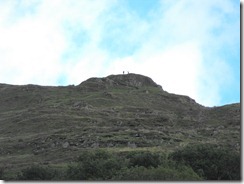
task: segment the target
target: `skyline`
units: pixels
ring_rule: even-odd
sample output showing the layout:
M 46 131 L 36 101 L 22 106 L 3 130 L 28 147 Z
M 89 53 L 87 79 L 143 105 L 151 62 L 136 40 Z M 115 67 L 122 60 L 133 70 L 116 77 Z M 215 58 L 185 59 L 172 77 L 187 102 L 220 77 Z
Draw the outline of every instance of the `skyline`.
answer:
M 240 102 L 240 1 L 234 0 L 179 0 L 175 1 L 165 0 L 82 0 L 78 1 L 72 0 L 42 0 L 0 1 L 0 83 L 17 84 L 60 85 L 77 85 L 91 77 L 105 77 L 112 74 L 120 74 L 124 71 L 145 75 L 151 78 L 165 90 L 172 93 L 190 96 L 199 103 L 206 106 L 216 106 Z

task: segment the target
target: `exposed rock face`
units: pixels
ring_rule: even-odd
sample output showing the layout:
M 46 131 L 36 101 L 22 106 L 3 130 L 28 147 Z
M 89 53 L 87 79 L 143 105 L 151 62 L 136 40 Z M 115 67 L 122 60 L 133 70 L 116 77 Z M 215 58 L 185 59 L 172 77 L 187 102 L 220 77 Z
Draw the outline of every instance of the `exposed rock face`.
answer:
M 123 86 L 134 87 L 136 88 L 149 86 L 152 87 L 157 87 L 162 88 L 161 86 L 157 84 L 150 78 L 142 75 L 129 73 L 131 74 L 117 75 L 111 75 L 107 77 L 103 78 L 91 78 L 81 83 L 79 86 L 88 89 L 94 89 L 92 90 L 101 89 L 105 89 L 110 88 L 116 86 Z
M 66 142 L 62 144 L 63 149 L 64 148 L 68 148 L 69 147 L 69 143 L 67 142 Z
M 160 85 L 158 85 L 150 78 L 142 75 L 134 74 L 127 74 L 123 75 L 111 75 L 106 78 L 111 80 L 116 84 L 123 85 L 135 87 L 149 86 L 153 87 L 157 87 Z

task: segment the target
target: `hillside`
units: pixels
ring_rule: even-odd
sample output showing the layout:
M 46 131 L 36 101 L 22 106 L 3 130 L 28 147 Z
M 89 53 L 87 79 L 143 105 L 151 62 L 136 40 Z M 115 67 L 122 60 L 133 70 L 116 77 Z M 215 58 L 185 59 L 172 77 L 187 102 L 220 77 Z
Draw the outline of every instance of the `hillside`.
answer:
M 103 78 L 91 78 L 76 86 L 63 86 L 57 87 L 30 85 L 24 85 L 20 86 L 4 84 L 0 84 L 0 164 L 10 175 L 34 163 L 46 164 L 52 164 L 59 167 L 75 159 L 84 148 L 102 148 L 119 152 L 134 149 L 164 150 L 169 152 L 193 143 L 211 143 L 229 148 L 240 152 L 240 103 L 211 108 L 202 106 L 189 97 L 168 93 L 148 77 L 136 74 L 127 74 L 125 75 L 113 75 Z

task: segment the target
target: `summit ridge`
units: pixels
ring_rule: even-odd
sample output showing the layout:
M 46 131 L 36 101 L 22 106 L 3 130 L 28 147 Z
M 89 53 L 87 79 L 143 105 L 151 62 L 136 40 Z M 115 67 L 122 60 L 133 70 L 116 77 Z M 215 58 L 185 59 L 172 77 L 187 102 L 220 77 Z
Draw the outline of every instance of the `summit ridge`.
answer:
M 97 87 L 97 89 L 110 88 L 108 87 L 122 86 L 133 87 L 137 88 L 144 87 L 157 87 L 162 89 L 162 87 L 154 82 L 152 79 L 146 76 L 138 74 L 130 73 L 128 74 L 122 74 L 114 75 L 110 75 L 106 77 L 100 78 L 90 78 L 83 82 L 78 86 L 91 88 L 93 87 L 94 91 Z

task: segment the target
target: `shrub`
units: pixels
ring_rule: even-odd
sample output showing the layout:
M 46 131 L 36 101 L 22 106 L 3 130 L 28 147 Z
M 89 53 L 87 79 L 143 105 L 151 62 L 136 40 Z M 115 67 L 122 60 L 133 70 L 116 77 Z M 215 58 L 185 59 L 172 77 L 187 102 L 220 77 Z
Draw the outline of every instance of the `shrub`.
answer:
M 210 180 L 240 180 L 240 156 L 236 152 L 221 148 L 217 148 L 216 145 L 212 145 L 209 144 L 205 145 L 198 145 L 188 146 L 171 154 L 170 157 L 174 160 L 178 162 L 184 163 L 192 167 L 194 171 L 198 173 L 201 177 L 201 174 L 205 179 Z
M 190 180 L 192 181 L 201 180 L 201 179 L 192 169 L 188 167 L 184 167 L 184 169 L 179 170 L 175 168 L 166 167 L 160 166 L 156 168 L 152 167 L 148 168 L 142 166 L 138 166 L 140 167 L 134 167 L 125 169 L 121 171 L 118 175 L 113 178 L 113 180 L 135 180 L 139 181 L 146 180 L 156 180 L 177 181 Z
M 84 151 L 78 159 L 78 163 L 69 166 L 69 168 L 67 172 L 67 177 L 68 179 L 77 180 L 107 180 L 112 178 L 115 174 L 117 172 L 125 165 L 125 162 L 120 159 L 120 158 L 113 155 L 107 152 L 100 150 L 96 150 L 94 151 Z
M 191 168 L 167 159 L 166 155 L 161 153 L 139 152 L 133 152 L 127 153 L 123 156 L 119 157 L 118 154 L 116 155 L 100 150 L 93 151 L 85 151 L 81 154 L 76 163 L 71 164 L 67 171 L 67 179 L 70 180 L 202 180 Z
M 2 167 L 0 167 L 0 180 L 3 180 L 4 178 L 4 168 Z
M 46 167 L 46 168 L 39 166 L 32 166 L 28 168 L 22 170 L 22 172 L 18 177 L 17 179 L 22 180 L 51 180 L 55 177 L 56 173 L 55 170 Z
M 66 179 L 69 180 L 85 180 L 86 178 L 83 166 L 82 166 L 79 164 L 72 164 L 71 166 L 70 164 L 66 172 Z
M 161 160 L 162 160 L 160 155 L 158 154 L 147 152 L 135 152 L 137 153 L 132 153 L 127 156 L 128 159 L 129 157 L 129 166 L 132 167 L 139 166 L 143 166 L 147 168 L 152 167 L 157 167 L 161 164 Z

